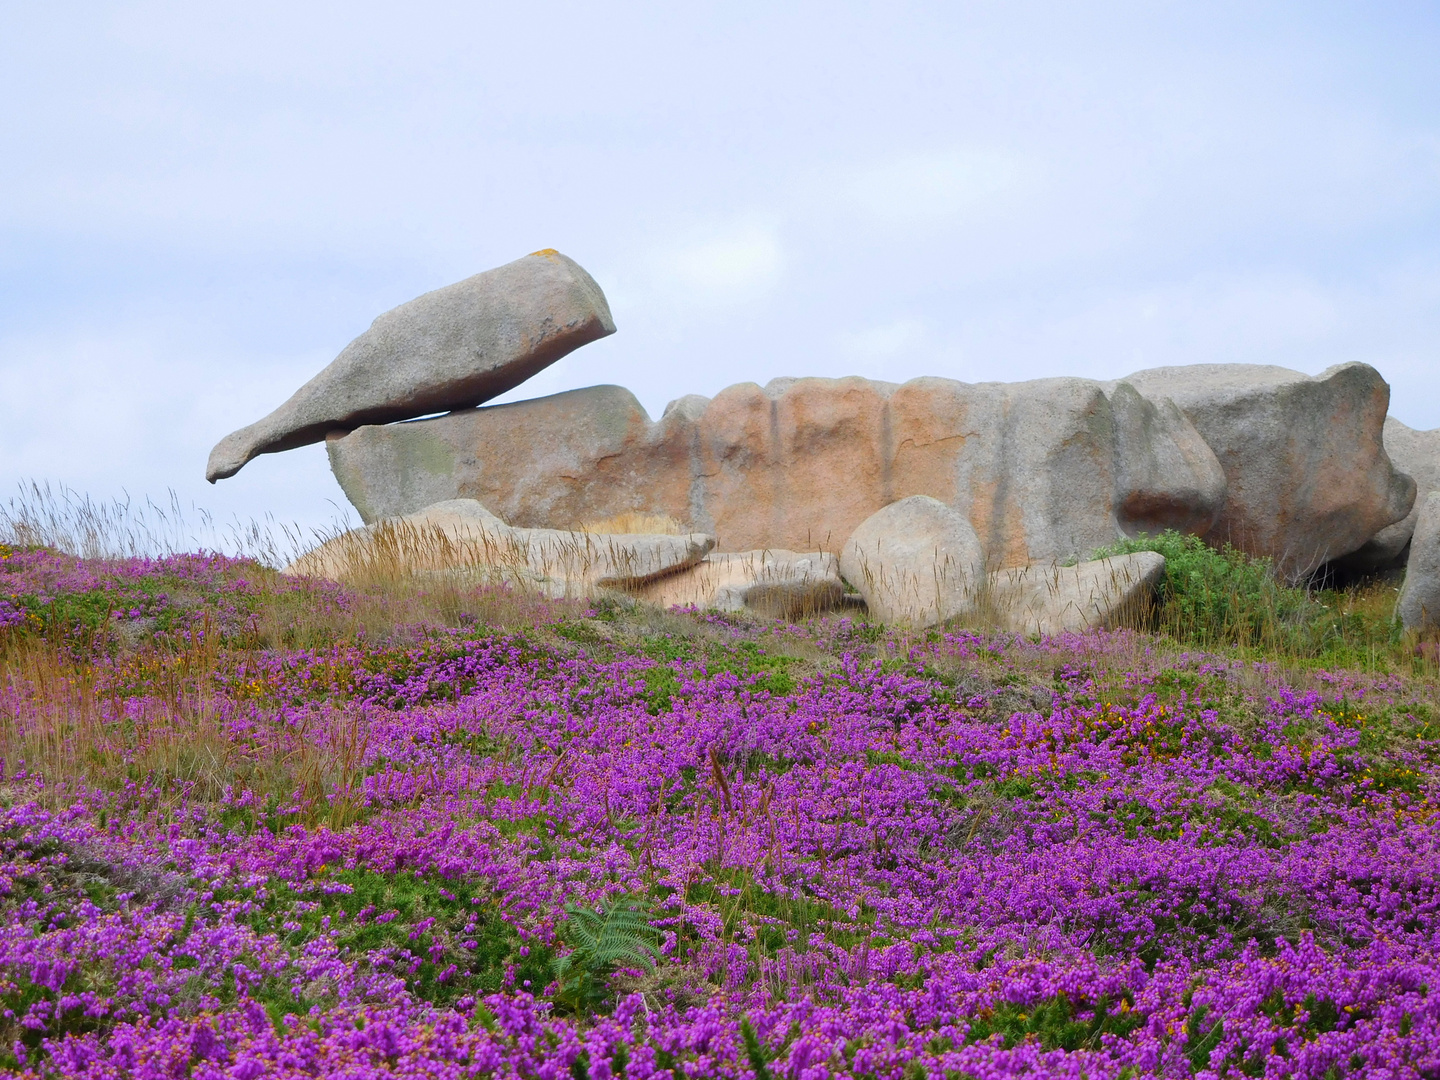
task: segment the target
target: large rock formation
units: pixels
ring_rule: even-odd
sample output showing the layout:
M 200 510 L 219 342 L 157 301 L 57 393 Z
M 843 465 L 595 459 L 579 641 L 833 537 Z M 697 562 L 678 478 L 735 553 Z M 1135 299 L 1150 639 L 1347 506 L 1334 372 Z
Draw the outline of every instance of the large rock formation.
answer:
M 1315 378 L 1279 367 L 1229 364 L 1160 368 L 1139 372 L 1123 380 L 1154 401 L 1170 399 L 1183 411 L 1219 459 L 1228 482 L 1223 508 L 1210 530 L 1193 530 L 1215 544 L 1228 542 L 1249 553 L 1274 558 L 1278 570 L 1292 579 L 1310 572 L 1328 560 L 1353 552 L 1381 529 L 1406 517 L 1414 501 L 1415 482 L 1393 467 L 1382 438 L 1390 388 L 1370 365 L 1352 363 L 1334 366 Z
M 924 627 L 938 624 L 974 608 L 978 583 L 985 579 L 984 555 L 975 532 L 966 517 L 935 499 L 924 495 L 903 498 L 869 516 L 852 534 L 840 553 L 840 573 L 862 595 L 872 616 L 886 624 Z
M 1281 574 L 1294 579 L 1368 544 L 1360 561 L 1395 561 L 1408 539 L 1416 482 L 1393 467 L 1381 437 L 1390 389 L 1367 364 L 1342 364 L 1315 378 L 1277 367 L 1214 365 L 1151 369 L 1109 384 L 1075 377 L 977 385 L 924 377 L 900 385 L 857 378 L 785 378 L 679 399 L 654 422 L 627 389 L 599 386 L 502 406 L 478 407 L 576 347 L 614 330 L 603 294 L 582 268 L 547 250 L 427 295 L 387 313 L 274 414 L 225 438 L 210 455 L 209 479 L 231 475 L 253 456 L 326 438 L 334 473 L 366 523 L 395 518 L 456 498 L 481 500 L 519 528 L 575 532 L 583 522 L 629 514 L 665 515 L 717 539 L 721 552 L 840 550 L 872 514 L 920 496 L 948 508 L 974 532 L 974 573 L 1080 560 L 1122 536 L 1176 529 L 1272 558 Z M 1391 442 L 1401 454 L 1427 436 L 1392 424 Z M 1440 473 L 1427 444 L 1425 475 Z M 399 424 L 444 409 L 449 415 Z
M 1416 498 L 1411 510 L 1403 519 L 1382 529 L 1356 551 L 1337 562 L 1338 569 L 1354 572 L 1370 572 L 1397 569 L 1404 566 L 1422 504 L 1429 493 L 1440 489 L 1440 429 L 1416 431 L 1393 417 L 1388 417 L 1384 425 L 1384 443 L 1386 451 L 1397 469 L 1413 478 L 1416 483 Z
M 1432 491 L 1427 496 L 1418 513 L 1412 539 L 1404 584 L 1397 605 L 1397 616 L 1407 630 L 1428 631 L 1440 628 L 1440 491 Z
M 553 596 L 585 597 L 601 589 L 633 589 L 698 563 L 713 546 L 713 538 L 702 535 L 600 534 L 540 529 L 512 528 L 475 500 L 459 499 L 440 503 L 401 518 L 386 520 L 343 535 L 302 556 L 284 570 L 285 574 L 345 581 L 377 574 L 386 576 L 462 572 L 474 579 L 531 586 Z
M 900 498 L 926 494 L 959 511 L 972 523 L 992 569 L 1080 557 L 1124 534 L 1173 528 L 1205 532 L 1225 501 L 1225 480 L 1218 461 L 1178 408 L 1147 399 L 1131 387 L 1069 377 L 1017 383 L 967 384 L 928 376 L 898 385 L 856 378 L 779 380 L 731 386 L 713 398 L 682 397 L 653 422 L 628 390 L 602 386 L 401 425 L 363 427 L 327 442 L 333 471 L 366 522 L 403 514 L 455 496 L 478 499 L 517 525 L 564 527 L 625 512 L 665 513 L 717 538 L 720 551 L 839 549 L 865 518 Z
M 211 452 L 206 475 L 211 482 L 233 475 L 255 456 L 321 441 L 328 433 L 475 406 L 508 391 L 578 347 L 615 331 L 603 291 L 579 265 L 557 252 L 547 249 L 424 295 L 377 317 L 368 330 L 349 344 L 336 359 L 269 416 L 224 438 Z

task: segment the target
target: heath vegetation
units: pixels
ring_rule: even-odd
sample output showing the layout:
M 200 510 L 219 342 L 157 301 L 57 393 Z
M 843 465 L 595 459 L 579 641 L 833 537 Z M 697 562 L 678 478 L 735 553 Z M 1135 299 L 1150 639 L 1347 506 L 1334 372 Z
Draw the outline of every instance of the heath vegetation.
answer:
M 1440 792 L 1440 711 L 1433 651 L 1392 629 L 1393 582 L 1338 593 L 1286 588 L 1253 561 L 1172 535 L 1148 541 L 1167 555 L 1167 575 L 1148 627 L 1035 640 L 956 627 L 917 635 L 835 615 L 795 624 L 646 607 L 620 596 L 598 603 L 545 599 L 512 587 L 394 573 L 343 586 L 279 575 L 264 558 L 118 550 L 102 526 L 87 540 L 61 512 L 18 529 L 12 512 L 0 561 L 0 1044 L 7 1067 L 35 1077 L 829 1077 L 1440 1076 Z

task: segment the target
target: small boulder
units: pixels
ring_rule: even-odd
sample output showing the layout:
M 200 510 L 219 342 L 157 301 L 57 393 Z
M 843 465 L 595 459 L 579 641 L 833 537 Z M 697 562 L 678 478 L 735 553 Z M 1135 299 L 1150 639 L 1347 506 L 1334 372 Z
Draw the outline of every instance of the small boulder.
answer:
M 840 572 L 865 600 L 872 617 L 887 624 L 928 628 L 971 609 L 976 599 L 978 583 L 984 578 L 984 554 L 969 519 L 936 499 L 921 495 L 898 500 L 868 517 L 847 540 L 840 557 Z
M 1359 362 L 1335 366 L 1315 377 L 1273 366 L 1225 364 L 1156 368 L 1123 379 L 1152 401 L 1173 400 L 1219 459 L 1228 485 L 1222 509 L 1212 526 L 1202 534 L 1213 544 L 1230 543 L 1251 555 L 1273 558 L 1277 571 L 1291 580 L 1305 576 L 1327 561 L 1353 552 L 1383 528 L 1406 517 L 1414 500 L 1415 482 L 1392 466 L 1382 436 L 1390 389 L 1375 369 Z
M 255 456 L 318 442 L 332 433 L 476 406 L 509 390 L 582 345 L 615 332 L 603 291 L 579 265 L 557 252 L 546 249 L 421 296 L 379 316 L 326 367 L 270 415 L 225 437 L 212 451 L 206 468 L 209 482 L 233 475 Z
M 1410 550 L 1406 573 L 1397 606 L 1397 616 L 1407 630 L 1426 631 L 1440 628 L 1440 491 L 1432 491 L 1427 496 L 1419 511 L 1410 545 Z
M 1018 633 L 1049 635 L 1138 623 L 1147 612 L 1157 585 L 1164 573 L 1165 558 L 1156 552 L 1139 552 L 1078 563 L 1072 566 L 1040 565 L 998 571 L 989 577 L 987 594 L 977 610 L 999 626 Z
M 836 555 L 822 552 L 800 553 L 776 549 L 733 553 L 711 553 L 694 566 L 648 583 L 636 592 L 640 598 L 664 607 L 685 606 L 724 611 L 749 611 L 769 617 L 800 618 L 840 606 L 844 593 Z
M 540 587 L 549 595 L 586 596 L 603 589 L 633 589 L 699 562 L 713 546 L 713 538 L 700 534 L 677 535 L 607 534 L 510 527 L 475 500 L 461 499 L 445 501 L 398 519 L 388 519 L 342 535 L 299 558 L 283 571 L 287 574 L 347 581 L 367 576 L 460 571 L 472 578 Z

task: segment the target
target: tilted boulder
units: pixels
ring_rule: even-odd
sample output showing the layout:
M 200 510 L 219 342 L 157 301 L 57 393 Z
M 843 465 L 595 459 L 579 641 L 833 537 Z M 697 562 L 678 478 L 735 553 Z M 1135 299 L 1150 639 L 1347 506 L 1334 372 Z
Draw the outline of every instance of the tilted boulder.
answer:
M 926 377 L 898 385 L 861 379 L 776 379 L 764 388 L 750 382 L 732 386 L 710 399 L 695 395 L 678 400 L 653 422 L 629 390 L 606 385 L 400 425 L 363 427 L 327 443 L 334 475 L 365 521 L 408 513 L 432 502 L 458 497 L 477 498 L 517 525 L 557 528 L 628 512 L 665 514 L 715 537 L 720 551 L 838 549 L 866 518 L 901 498 L 925 494 L 959 511 L 971 522 L 992 569 L 1083 557 L 1123 535 L 1172 528 L 1206 530 L 1225 501 L 1225 479 L 1217 459 L 1184 415 L 1170 403 L 1149 400 L 1129 387 L 1073 378 L 979 385 Z
M 1382 438 L 1390 390 L 1377 371 L 1366 364 L 1350 363 L 1333 367 L 1315 377 L 1273 366 L 1227 364 L 1158 368 L 1132 374 L 1124 380 L 1152 400 L 1171 399 L 1184 413 L 1218 458 L 1227 479 L 1227 492 L 1221 512 L 1210 529 L 1196 532 L 1215 545 L 1227 542 L 1253 555 L 1272 557 L 1279 572 L 1293 579 L 1309 573 L 1326 561 L 1353 552 L 1383 528 L 1406 517 L 1414 500 L 1415 482 L 1393 467 Z
M 1019 633 L 1047 635 L 1139 624 L 1148 612 L 1156 586 L 1164 575 L 1165 558 L 1156 552 L 1139 552 L 1069 565 L 1041 565 L 1003 570 L 991 575 L 981 611 L 999 626 Z
M 444 573 L 464 571 L 477 580 L 534 586 L 550 595 L 585 596 L 601 589 L 633 589 L 699 562 L 713 546 L 713 538 L 704 535 L 606 534 L 511 527 L 475 500 L 459 499 L 439 503 L 398 519 L 388 519 L 345 534 L 300 557 L 282 572 L 291 575 L 345 581 L 373 575 Z
M 747 611 L 770 617 L 800 618 L 840 606 L 845 594 L 835 554 L 821 552 L 799 553 L 779 549 L 729 553 L 712 553 L 693 566 L 654 581 L 634 591 L 639 598 L 664 607 L 686 606 L 732 612 Z
M 984 554 L 974 529 L 964 516 L 934 498 L 921 495 L 898 500 L 867 518 L 852 534 L 840 554 L 840 572 L 865 600 L 871 617 L 886 624 L 925 627 L 939 624 L 968 610 L 975 604 L 979 584 L 985 577 Z
M 1440 491 L 1432 491 L 1426 497 L 1419 511 L 1411 541 L 1406 573 L 1397 606 L 1397 616 L 1407 630 L 1426 631 L 1440 628 Z
M 1387 417 L 1384 426 L 1384 443 L 1386 451 L 1397 469 L 1413 478 L 1416 483 L 1416 498 L 1411 510 L 1403 519 L 1380 530 L 1360 548 L 1337 562 L 1337 567 L 1349 571 L 1367 572 L 1397 569 L 1405 566 L 1407 551 L 1424 500 L 1431 491 L 1440 490 L 1440 429 L 1426 430 L 1412 429 L 1393 417 Z
M 425 294 L 379 316 L 324 369 L 270 415 L 225 437 L 211 452 L 206 473 L 210 482 L 233 475 L 255 456 L 319 442 L 332 432 L 411 419 L 433 413 L 474 407 L 513 388 L 578 347 L 614 332 L 615 328 L 602 290 L 579 265 L 555 251 L 545 250 Z

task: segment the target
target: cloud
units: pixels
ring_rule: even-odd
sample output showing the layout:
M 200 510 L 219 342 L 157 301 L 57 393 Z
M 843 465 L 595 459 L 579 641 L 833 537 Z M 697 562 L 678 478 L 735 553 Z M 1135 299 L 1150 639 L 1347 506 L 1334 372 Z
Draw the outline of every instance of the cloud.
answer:
M 840 335 L 839 342 L 842 351 L 852 357 L 863 360 L 881 360 L 893 358 L 915 350 L 925 342 L 928 334 L 924 323 L 914 319 L 900 319 L 895 321 Z
M 700 324 L 733 314 L 736 309 L 758 305 L 785 287 L 790 259 L 775 225 L 752 218 L 724 225 L 677 227 L 651 235 L 610 267 L 596 266 L 592 271 L 604 289 L 617 322 L 632 345 L 647 332 L 673 344 Z
M 785 265 L 785 254 L 774 229 L 754 224 L 747 224 L 678 249 L 661 261 L 673 284 L 694 291 L 704 300 L 724 302 L 749 299 L 768 292 L 781 282 Z
M 842 200 L 852 210 L 882 226 L 908 228 L 952 222 L 995 205 L 1003 195 L 1017 188 L 1025 177 L 1018 159 L 1007 153 L 990 149 L 955 150 L 901 157 L 863 171 L 844 187 Z

